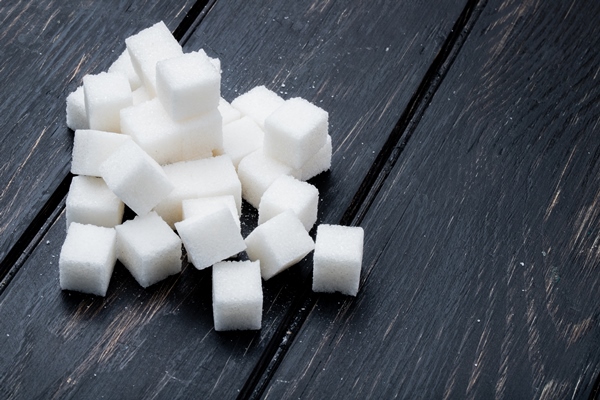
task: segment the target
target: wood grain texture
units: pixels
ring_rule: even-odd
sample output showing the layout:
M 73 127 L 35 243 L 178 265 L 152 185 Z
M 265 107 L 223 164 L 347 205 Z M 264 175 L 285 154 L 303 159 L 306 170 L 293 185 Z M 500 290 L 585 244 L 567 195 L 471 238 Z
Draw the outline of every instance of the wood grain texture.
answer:
M 60 292 L 56 260 L 64 235 L 64 221 L 61 216 L 0 296 L 0 333 L 0 346 L 11 348 L 0 356 L 0 388 L 18 398 L 28 398 L 49 393 L 56 398 L 109 397 L 181 398 L 190 397 L 232 398 L 236 396 L 278 330 L 309 267 L 307 261 L 268 282 L 264 288 L 265 300 L 263 329 L 257 333 L 215 333 L 212 329 L 210 270 L 199 272 L 188 266 L 181 276 L 172 278 L 147 290 L 141 290 L 122 267 L 118 266 L 106 299 Z M 257 84 L 279 89 L 285 97 L 302 96 L 329 110 L 334 147 L 332 171 L 315 180 L 322 194 L 320 219 L 333 222 L 340 217 L 374 157 L 409 100 L 462 8 L 454 4 L 415 5 L 410 2 L 359 5 L 345 2 L 326 2 L 315 6 L 310 3 L 251 4 L 223 0 L 216 3 L 187 43 L 186 51 L 205 47 L 210 54 L 219 56 L 223 64 L 224 96 L 229 99 Z
M 102 2 L 88 1 L 65 1 L 47 0 L 39 2 L 5 1 L 0 2 L 0 23 L 3 27 L 0 33 L 0 78 L 3 94 L 0 104 L 0 153 L 2 157 L 0 168 L 0 261 L 4 260 L 8 253 L 18 240 L 24 239 L 23 248 L 31 238 L 22 238 L 28 227 L 36 218 L 42 223 L 45 216 L 40 214 L 48 200 L 61 185 L 70 169 L 70 155 L 74 133 L 66 127 L 65 105 L 67 95 L 77 87 L 85 74 L 105 71 L 124 49 L 124 38 L 162 19 L 173 30 L 185 16 L 189 8 L 194 4 L 194 0 L 179 0 L 175 2 L 123 1 Z
M 377 199 L 362 224 L 366 233 L 362 286 L 356 299 L 333 295 L 320 295 L 263 398 L 563 398 L 588 399 L 600 370 L 600 278 L 598 249 L 600 214 L 600 141 L 597 135 L 600 117 L 599 3 L 586 2 L 504 1 L 489 2 Z

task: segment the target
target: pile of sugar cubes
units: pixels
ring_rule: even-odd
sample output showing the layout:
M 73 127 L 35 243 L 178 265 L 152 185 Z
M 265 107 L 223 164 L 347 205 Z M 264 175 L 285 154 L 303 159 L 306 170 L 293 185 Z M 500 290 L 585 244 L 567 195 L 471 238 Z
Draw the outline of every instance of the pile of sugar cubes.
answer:
M 188 259 L 199 271 L 212 266 L 213 317 L 216 330 L 261 329 L 263 301 L 262 283 L 293 265 L 314 250 L 313 291 L 339 292 L 353 296 L 357 295 L 362 260 L 363 228 L 328 225 L 317 226 L 315 242 L 309 234 L 317 220 L 319 193 L 307 180 L 330 168 L 332 151 L 327 112 L 301 98 L 284 99 L 263 86 L 256 87 L 228 103 L 220 95 L 221 75 L 220 61 L 210 57 L 202 50 L 185 54 L 164 23 L 160 22 L 126 39 L 126 49 L 105 73 L 84 76 L 83 85 L 67 97 L 67 125 L 75 131 L 71 170 L 74 175 L 66 202 L 67 236 L 60 253 L 60 288 L 105 296 L 116 261 L 120 261 L 142 287 L 147 287 L 182 271 L 183 245 Z M 246 238 L 242 237 L 240 222 L 242 198 L 258 210 L 258 225 Z M 123 222 L 125 204 L 137 215 Z M 239 254 L 245 251 L 249 260 L 240 262 Z

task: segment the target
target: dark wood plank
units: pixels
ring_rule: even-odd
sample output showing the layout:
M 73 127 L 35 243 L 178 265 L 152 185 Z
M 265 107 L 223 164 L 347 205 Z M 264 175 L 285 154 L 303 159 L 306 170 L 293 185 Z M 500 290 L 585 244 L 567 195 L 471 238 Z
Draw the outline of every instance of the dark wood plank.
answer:
M 162 2 L 138 0 L 132 2 L 114 1 L 110 3 L 46 0 L 37 2 L 3 1 L 0 7 L 0 22 L 3 28 L 0 34 L 0 77 L 3 93 L 0 109 L 0 152 L 2 159 L 0 174 L 0 276 L 4 274 L 51 211 L 43 209 L 51 197 L 62 184 L 58 198 L 54 200 L 53 208 L 69 186 L 63 182 L 69 171 L 73 134 L 65 125 L 65 102 L 67 95 L 79 85 L 83 76 L 88 73 L 96 73 L 106 69 L 125 48 L 124 38 L 162 19 L 173 30 L 180 24 L 195 1 L 191 0 L 180 0 L 173 2 Z M 20 239 L 21 243 L 9 260 L 6 256 Z
M 600 4 L 592 2 L 529 2 L 498 0 L 489 2 L 375 202 L 362 224 L 366 232 L 362 287 L 356 300 L 334 295 L 315 295 L 316 300 L 305 323 L 265 393 L 265 398 L 567 398 L 588 399 L 600 372 L 600 276 L 599 272 L 600 174 L 600 87 L 597 83 L 600 71 Z
M 147 290 L 139 289 L 122 267 L 118 267 L 106 299 L 59 292 L 56 258 L 64 237 L 62 215 L 0 297 L 0 331 L 11 335 L 0 339 L 10 341 L 11 350 L 0 356 L 0 387 L 23 397 L 34 397 L 41 394 L 59 397 L 124 397 L 135 394 L 160 398 L 189 397 L 235 397 L 262 360 L 263 353 L 278 331 L 299 288 L 298 282 L 309 268 L 306 262 L 266 283 L 263 329 L 257 333 L 215 333 L 212 329 L 210 270 L 199 272 L 188 266 L 184 273 Z M 260 6 L 246 2 L 218 1 L 186 44 L 187 51 L 202 47 L 222 59 L 224 94 L 229 99 L 257 84 L 280 88 L 285 97 L 302 96 L 319 104 L 329 111 L 335 152 L 331 172 L 315 180 L 323 196 L 319 219 L 330 222 L 340 218 L 377 153 L 419 84 L 462 9 L 462 5 L 434 3 L 415 5 L 411 2 L 372 4 L 329 2 L 316 6 L 309 3 L 285 2 Z M 35 379 L 36 386 L 25 385 Z

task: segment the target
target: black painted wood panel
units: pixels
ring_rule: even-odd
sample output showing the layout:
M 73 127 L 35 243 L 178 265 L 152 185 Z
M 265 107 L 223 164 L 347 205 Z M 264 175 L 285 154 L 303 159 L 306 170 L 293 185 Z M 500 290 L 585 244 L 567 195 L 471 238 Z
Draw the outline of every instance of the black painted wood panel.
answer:
M 266 390 L 264 398 L 567 398 L 586 399 L 595 392 L 600 368 L 600 272 L 599 267 L 600 181 L 600 87 L 598 83 L 600 68 L 600 10 L 598 2 L 497 1 L 490 0 L 367 216 L 359 222 L 366 232 L 362 286 L 356 299 L 333 295 L 315 295 L 307 320 Z

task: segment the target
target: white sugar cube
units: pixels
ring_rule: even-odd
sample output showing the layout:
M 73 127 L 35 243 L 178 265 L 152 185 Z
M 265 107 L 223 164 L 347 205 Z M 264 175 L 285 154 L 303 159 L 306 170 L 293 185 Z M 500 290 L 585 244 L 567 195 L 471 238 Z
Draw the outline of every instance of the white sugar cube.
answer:
M 96 75 L 86 75 L 83 79 L 84 94 L 86 113 L 90 129 L 100 130 L 120 133 L 120 110 L 133 104 L 132 96 L 130 86 L 128 81 L 122 74 L 112 74 L 103 72 Z
M 220 96 L 220 88 L 221 76 L 207 55 L 203 52 L 191 52 L 180 56 L 160 61 L 156 64 L 156 75 L 157 95 L 167 112 L 173 120 L 180 121 L 196 117 L 214 110 L 218 107 Z
M 66 200 L 66 213 L 67 229 L 72 222 L 77 222 L 83 224 L 88 224 L 106 227 L 113 227 L 121 223 L 123 218 L 124 206 L 123 202 L 112 192 L 101 178 L 85 176 L 74 176 Z
M 310 179 L 317 175 L 330 169 L 332 156 L 332 145 L 331 136 L 328 134 L 326 144 L 299 169 L 293 171 L 293 176 L 300 180 L 305 181 Z
M 130 56 L 133 67 L 136 72 L 142 79 L 143 84 L 152 96 L 156 95 L 156 65 L 159 61 L 183 55 L 183 51 L 180 45 L 162 21 L 154 25 L 141 31 L 136 34 L 125 39 L 126 46 Z
M 239 96 L 231 102 L 231 105 L 238 110 L 244 115 L 248 116 L 254 120 L 261 128 L 264 128 L 265 121 L 268 116 L 285 103 L 285 100 L 275 93 L 264 86 L 258 86 Z
M 224 125 L 228 123 L 236 120 L 241 118 L 241 112 L 236 109 L 228 102 L 224 98 L 220 98 L 218 109 L 221 114 Z
M 230 158 L 225 156 L 208 158 L 166 165 L 162 168 L 170 181 L 174 184 L 175 188 L 163 201 L 155 207 L 155 211 L 170 225 L 182 220 L 182 201 L 188 199 L 226 195 L 233 195 L 239 215 L 241 211 L 241 184 Z
M 100 166 L 101 175 L 111 190 L 128 206 L 139 215 L 146 214 L 172 191 L 174 187 L 158 163 L 149 156 L 136 144 L 132 141 L 126 141 L 105 161 Z
M 212 277 L 212 292 L 214 325 L 216 331 L 239 330 L 256 330 L 261 328 L 263 299 L 260 265 L 258 261 L 253 262 L 249 261 L 229 262 L 218 262 L 213 266 Z
M 204 269 L 218 262 L 235 255 L 244 250 L 246 246 L 234 218 L 225 206 L 210 214 L 197 216 L 174 224 L 182 240 L 189 259 L 196 268 L 200 270 Z
M 111 154 L 127 140 L 131 140 L 131 136 L 110 132 L 80 129 L 75 131 L 72 155 L 71 172 L 77 175 L 100 176 L 100 172 L 99 167 Z
M 295 169 L 299 169 L 326 144 L 328 132 L 328 113 L 322 109 L 301 98 L 293 98 L 288 100 L 280 107 L 267 117 L 264 127 L 265 133 L 263 146 L 264 154 L 289 165 Z
M 242 185 L 242 197 L 254 207 L 258 209 L 262 195 L 273 182 L 282 175 L 290 175 L 292 172 L 292 168 L 285 164 L 264 155 L 262 150 L 257 150 L 242 159 L 238 165 L 238 175 Z
M 85 100 L 83 86 L 79 86 L 78 88 L 67 96 L 66 103 L 66 123 L 69 128 L 73 130 L 82 129 L 88 129 L 89 127 L 85 106 Z
M 153 98 L 148 92 L 147 90 L 143 85 L 132 92 L 132 98 L 134 107 L 135 106 L 150 100 Z M 121 124 L 122 126 L 122 121 Z
M 313 261 L 314 263 L 312 288 L 314 292 L 340 292 L 347 295 L 356 296 L 359 286 L 363 252 L 364 230 L 359 227 L 351 227 L 335 225 L 318 225 Z
M 234 218 L 236 224 L 240 229 L 240 221 L 236 203 L 233 195 L 228 195 L 224 196 L 218 196 L 201 198 L 187 199 L 182 201 L 182 213 L 183 219 L 189 219 L 197 216 L 210 214 L 213 213 L 219 209 L 224 207 L 229 210 Z
M 211 156 L 214 149 L 221 148 L 223 144 L 222 127 L 222 122 L 220 114 L 216 109 L 210 112 L 194 118 L 178 122 L 172 120 L 162 106 L 159 100 L 155 98 L 141 104 L 121 110 L 121 126 L 122 132 L 130 135 L 136 143 L 161 165 Z
M 105 296 L 116 261 L 116 233 L 114 228 L 110 228 L 72 223 L 69 227 L 65 241 L 62 247 L 59 259 L 59 274 L 60 286 L 62 290 L 70 290 L 93 294 L 100 296 Z
M 242 158 L 262 147 L 264 134 L 263 130 L 249 117 L 244 117 L 223 126 L 223 150 L 225 154 L 229 155 L 235 167 L 237 167 Z
M 135 71 L 128 51 L 125 49 L 120 55 L 117 59 L 108 69 L 109 73 L 117 74 L 121 74 L 126 77 L 130 85 L 131 91 L 134 91 L 142 86 L 141 79 Z
M 162 219 L 154 211 L 142 216 L 138 216 L 116 227 L 117 237 L 117 257 L 142 287 L 147 287 L 181 271 L 182 265 L 181 259 L 182 253 L 182 243 L 180 239 Z
M 253 230 L 245 240 L 247 247 L 246 251 L 251 261 L 260 260 L 261 274 L 263 279 L 267 280 L 298 262 L 314 249 L 314 243 L 306 230 L 294 212 L 288 210 L 276 216 Z
M 258 210 L 259 214 L 258 223 L 259 225 L 265 222 L 287 210 L 292 210 L 302 223 L 308 232 L 317 220 L 319 193 L 316 187 L 308 183 L 300 181 L 290 176 L 283 175 L 272 183 L 262 196 Z

